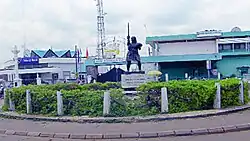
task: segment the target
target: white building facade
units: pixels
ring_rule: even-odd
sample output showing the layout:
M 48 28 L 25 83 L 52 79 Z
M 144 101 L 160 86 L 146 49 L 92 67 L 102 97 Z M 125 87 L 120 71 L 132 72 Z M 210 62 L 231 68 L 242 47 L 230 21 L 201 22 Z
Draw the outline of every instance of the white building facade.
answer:
M 42 51 L 45 53 L 41 54 L 42 50 L 39 55 L 39 51 L 31 51 L 31 56 L 29 57 L 23 57 L 19 58 L 18 69 L 19 74 L 19 78 L 22 79 L 22 83 L 25 85 L 31 84 L 35 84 L 37 83 L 37 79 L 41 79 L 41 83 L 48 84 L 52 84 L 69 80 L 73 80 L 76 79 L 76 69 L 78 73 L 79 74 L 83 74 L 85 71 L 85 67 L 83 67 L 84 58 L 79 59 L 74 56 L 75 52 L 66 51 L 60 51 L 60 53 L 56 51 L 49 50 L 47 51 Z M 15 70 L 14 71 L 15 64 L 14 60 L 10 60 L 4 64 L 2 69 L 0 71 L 0 79 L 2 79 L 11 84 L 14 80 Z M 51 52 L 55 55 L 50 56 L 49 57 L 49 52 Z M 64 55 L 68 53 L 70 52 L 70 54 L 66 55 Z M 32 57 L 32 52 L 33 52 L 33 56 Z M 35 52 L 36 54 L 35 56 L 34 54 Z

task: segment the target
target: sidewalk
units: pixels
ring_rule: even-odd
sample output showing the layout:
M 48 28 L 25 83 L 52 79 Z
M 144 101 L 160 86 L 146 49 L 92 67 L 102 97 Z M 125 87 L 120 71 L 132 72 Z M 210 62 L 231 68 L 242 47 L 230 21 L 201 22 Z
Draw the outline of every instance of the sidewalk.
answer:
M 178 120 L 171 120 L 160 122 L 153 122 L 133 123 L 131 124 L 125 123 L 107 124 L 109 123 L 95 124 L 86 124 L 72 123 L 50 122 L 38 122 L 27 120 L 18 120 L 4 119 L 0 119 L 0 125 L 1 129 L 13 130 L 18 131 L 40 132 L 55 133 L 63 133 L 86 134 L 94 134 L 117 133 L 126 133 L 149 132 L 156 132 L 160 131 L 188 129 L 207 128 L 212 128 L 221 126 L 241 124 L 250 123 L 250 111 L 248 110 L 243 112 L 226 115 L 212 117 L 192 119 Z

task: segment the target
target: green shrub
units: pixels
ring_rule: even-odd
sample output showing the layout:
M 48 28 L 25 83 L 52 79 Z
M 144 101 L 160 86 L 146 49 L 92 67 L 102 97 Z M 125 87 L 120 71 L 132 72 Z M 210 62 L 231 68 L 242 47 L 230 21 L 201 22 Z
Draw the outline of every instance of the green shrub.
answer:
M 222 108 L 225 108 L 233 106 L 240 106 L 241 104 L 239 100 L 240 88 L 239 90 L 240 85 L 240 81 L 237 79 L 225 79 L 220 81 L 221 87 L 221 100 Z M 246 83 L 244 83 L 244 103 L 248 103 L 249 99 L 248 96 L 248 84 Z
M 144 95 L 141 95 L 136 98 L 133 98 L 128 96 L 124 96 L 123 91 L 122 89 L 112 89 L 110 93 L 111 93 L 111 104 L 110 115 L 107 116 L 120 116 L 118 117 L 127 116 L 140 116 L 153 115 L 159 113 L 159 111 L 155 108 L 157 107 L 152 107 L 147 105 L 147 102 Z
M 111 82 L 107 83 L 99 83 L 83 85 L 71 84 L 63 84 L 35 86 L 30 85 L 11 89 L 7 91 L 7 96 L 5 104 L 3 108 L 5 110 L 9 109 L 8 100 L 9 96 L 15 104 L 16 111 L 22 113 L 26 113 L 26 90 L 30 90 L 31 93 L 33 114 L 39 114 L 57 116 L 57 105 L 56 92 L 61 90 L 63 98 L 63 106 L 64 115 L 81 116 L 102 116 L 103 112 L 103 95 L 105 90 L 110 90 L 111 98 L 111 105 L 110 114 L 105 116 L 141 116 L 159 114 L 160 112 L 161 88 L 165 87 L 168 89 L 169 111 L 171 113 L 185 112 L 190 111 L 212 109 L 215 97 L 216 91 L 215 83 L 218 82 L 221 84 L 221 93 L 222 107 L 224 108 L 241 105 L 239 101 L 239 92 L 240 80 L 236 79 L 226 79 L 221 81 L 215 80 L 188 80 L 180 81 L 158 82 L 151 82 L 141 85 L 137 90 L 141 93 L 135 99 L 124 95 L 120 83 L 115 83 Z M 248 84 L 244 82 L 244 93 L 245 103 L 248 103 Z
M 215 80 L 187 80 L 181 81 L 159 82 L 151 82 L 140 86 L 137 90 L 145 94 L 155 95 L 156 94 L 160 95 L 162 86 L 168 88 L 169 111 L 171 113 L 184 112 L 188 111 L 201 110 L 212 109 L 215 97 L 216 91 L 215 83 L 218 82 L 221 84 L 221 103 L 223 108 L 225 108 L 233 106 L 237 106 L 241 105 L 239 101 L 239 96 L 240 90 L 239 92 L 240 80 L 238 79 L 226 79 L 221 81 Z M 248 97 L 248 90 L 247 83 L 244 83 L 244 95 L 245 103 L 249 102 Z
M 102 115 L 103 105 L 103 91 L 85 91 L 77 90 L 74 90 L 70 91 L 62 91 L 63 96 L 64 114 L 67 115 L 79 116 L 81 115 L 96 116 L 100 116 Z

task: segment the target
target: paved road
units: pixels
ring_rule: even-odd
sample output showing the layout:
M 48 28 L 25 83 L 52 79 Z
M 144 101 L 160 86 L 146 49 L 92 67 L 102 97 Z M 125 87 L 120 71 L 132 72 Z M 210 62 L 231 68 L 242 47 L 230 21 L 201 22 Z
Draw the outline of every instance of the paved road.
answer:
M 97 141 L 133 141 L 137 140 L 138 141 L 238 141 L 236 140 L 245 141 L 249 141 L 250 135 L 250 131 L 246 131 L 244 132 L 239 132 L 223 134 L 213 135 L 199 136 L 181 137 L 166 138 L 150 139 L 140 139 L 122 140 L 94 140 Z M 54 139 L 36 138 L 19 137 L 15 136 L 8 136 L 0 135 L 0 140 L 3 141 L 81 141 L 79 140 L 72 140 Z M 84 140 L 87 141 L 95 141 L 93 140 Z
M 139 123 L 127 124 L 123 123 L 115 124 L 86 124 L 70 123 L 48 122 L 37 122 L 25 120 L 0 119 L 0 129 L 2 128 L 10 130 L 40 132 L 68 133 L 85 134 L 113 133 L 124 133 L 147 132 L 163 131 L 170 130 L 187 129 L 202 128 L 207 128 L 228 125 L 233 125 L 237 124 L 250 123 L 250 111 L 243 111 L 245 112 L 236 113 L 228 115 L 213 117 L 193 119 L 180 120 L 176 120 L 160 122 Z

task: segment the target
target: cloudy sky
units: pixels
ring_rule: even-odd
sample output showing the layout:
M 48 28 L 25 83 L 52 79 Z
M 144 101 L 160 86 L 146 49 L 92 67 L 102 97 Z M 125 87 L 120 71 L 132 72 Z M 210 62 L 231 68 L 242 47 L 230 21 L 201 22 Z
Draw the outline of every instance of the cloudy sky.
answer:
M 96 2 L 93 0 L 0 0 L 0 49 L 1 47 L 0 63 L 4 62 L 12 57 L 11 50 L 15 44 L 21 49 L 21 45 L 25 42 L 28 49 L 47 49 L 51 47 L 54 49 L 74 49 L 73 45 L 78 44 L 83 50 L 88 47 L 91 54 L 95 54 L 97 30 L 96 29 Z M 239 26 L 243 30 L 250 30 L 250 20 L 249 16 L 250 10 L 250 0 L 161 0 L 104 0 L 104 9 L 107 14 L 105 20 L 106 33 L 109 37 L 114 35 L 126 37 L 126 26 L 127 22 L 131 22 L 131 34 L 138 36 L 138 40 L 144 43 L 146 36 L 175 34 L 186 33 L 194 33 L 201 30 L 208 29 L 220 29 L 224 31 L 228 31 L 235 26 Z M 141 53 L 146 54 L 146 48 Z

